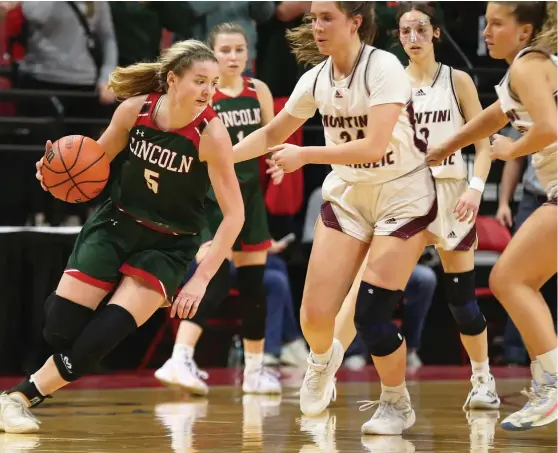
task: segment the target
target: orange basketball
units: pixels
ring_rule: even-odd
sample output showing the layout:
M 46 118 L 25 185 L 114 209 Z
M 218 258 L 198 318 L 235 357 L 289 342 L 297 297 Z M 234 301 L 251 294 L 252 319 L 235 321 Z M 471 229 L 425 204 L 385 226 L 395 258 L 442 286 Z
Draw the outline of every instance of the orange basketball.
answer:
M 41 171 L 43 178 L 43 183 L 54 197 L 70 203 L 79 203 L 88 201 L 100 194 L 108 181 L 110 170 L 110 163 L 101 146 L 95 141 L 87 137 L 79 135 L 73 135 L 61 138 L 53 144 L 52 149 L 45 154 Z

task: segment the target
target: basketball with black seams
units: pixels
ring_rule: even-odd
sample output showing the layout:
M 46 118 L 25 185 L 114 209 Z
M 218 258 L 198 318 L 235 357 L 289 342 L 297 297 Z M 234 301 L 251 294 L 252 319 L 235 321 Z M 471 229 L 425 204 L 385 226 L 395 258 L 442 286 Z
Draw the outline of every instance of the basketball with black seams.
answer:
M 100 144 L 90 138 L 79 135 L 73 135 L 59 138 L 45 154 L 41 171 L 44 185 L 55 198 L 71 203 L 80 203 L 89 201 L 99 195 L 104 188 L 108 180 L 110 171 L 110 163 Z

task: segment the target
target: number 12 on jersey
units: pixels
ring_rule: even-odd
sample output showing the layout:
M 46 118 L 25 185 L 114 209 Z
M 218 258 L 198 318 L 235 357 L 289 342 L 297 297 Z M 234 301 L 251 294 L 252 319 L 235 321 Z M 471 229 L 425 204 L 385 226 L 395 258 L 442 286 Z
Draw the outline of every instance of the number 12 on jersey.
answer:
M 144 173 L 144 177 L 146 181 L 147 185 L 150 190 L 156 194 L 158 193 L 159 185 L 158 177 L 159 179 L 159 173 L 153 171 L 148 169 L 145 169 Z

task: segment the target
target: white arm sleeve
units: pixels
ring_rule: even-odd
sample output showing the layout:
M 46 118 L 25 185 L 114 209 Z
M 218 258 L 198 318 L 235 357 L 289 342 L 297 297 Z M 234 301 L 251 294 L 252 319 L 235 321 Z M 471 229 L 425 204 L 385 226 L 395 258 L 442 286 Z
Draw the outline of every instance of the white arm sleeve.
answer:
M 313 117 L 317 108 L 313 93 L 314 85 L 316 81 L 317 72 L 313 69 L 304 74 L 297 83 L 293 92 L 285 105 L 285 109 L 291 116 L 302 119 L 308 119 Z
M 370 93 L 368 107 L 384 104 L 396 103 L 405 105 L 410 100 L 412 93 L 411 84 L 408 76 L 399 60 L 392 53 L 381 51 L 376 52 L 380 52 L 377 56 L 373 57 L 373 62 L 368 75 L 367 82 Z

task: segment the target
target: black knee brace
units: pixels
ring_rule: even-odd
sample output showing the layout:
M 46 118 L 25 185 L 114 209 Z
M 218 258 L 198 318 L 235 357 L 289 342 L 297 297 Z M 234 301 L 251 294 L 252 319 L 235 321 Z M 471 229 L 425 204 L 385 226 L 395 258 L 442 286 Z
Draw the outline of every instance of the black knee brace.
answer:
M 194 317 L 188 321 L 192 322 L 204 329 L 206 320 L 215 313 L 219 305 L 227 296 L 230 289 L 230 260 L 225 260 L 209 283 L 203 298 Z
M 262 340 L 265 336 L 265 330 L 267 309 L 266 302 L 266 294 L 264 284 L 264 279 L 265 265 L 254 265 L 252 266 L 245 266 L 237 268 L 237 283 L 243 306 L 243 315 L 242 334 L 243 338 L 250 340 Z
M 69 352 L 65 353 L 57 353 L 53 355 L 54 362 L 62 378 L 66 381 L 70 382 L 74 381 L 90 370 L 92 366 L 99 362 L 118 344 L 138 328 L 132 315 L 120 305 L 110 304 L 99 310 L 76 340 Z
M 403 337 L 399 329 L 392 321 L 393 315 L 403 296 L 403 291 L 399 290 L 390 290 L 372 285 L 363 281 L 360 286 L 356 303 L 354 320 L 356 327 L 367 347 L 371 355 L 379 357 L 388 356 L 397 350 L 403 342 Z
M 47 343 L 57 351 L 65 351 L 70 349 L 76 339 L 93 317 L 94 310 L 76 303 L 52 293 L 47 299 L 45 303 L 45 322 L 43 330 L 43 336 Z
M 461 273 L 444 273 L 444 282 L 449 308 L 458 326 L 460 332 L 465 335 L 474 336 L 481 334 L 486 328 L 486 321 L 478 305 L 475 294 L 475 273 L 474 270 Z

